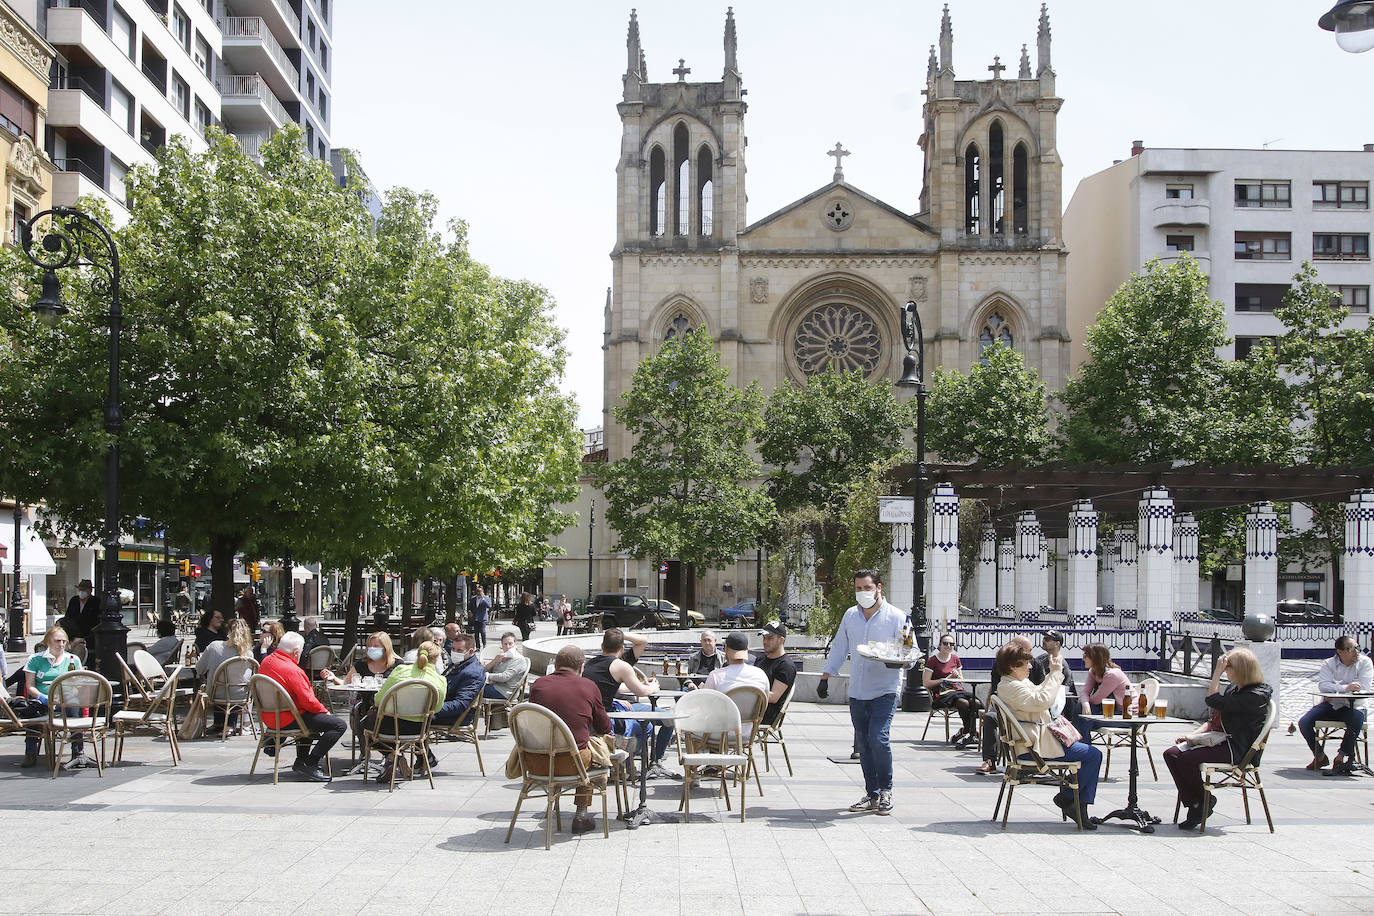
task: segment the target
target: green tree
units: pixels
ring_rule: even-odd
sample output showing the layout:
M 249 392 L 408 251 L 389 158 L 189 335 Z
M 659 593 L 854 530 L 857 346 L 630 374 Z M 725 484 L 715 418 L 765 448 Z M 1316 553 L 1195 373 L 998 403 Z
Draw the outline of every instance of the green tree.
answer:
M 635 439 L 630 454 L 603 467 L 597 479 L 608 500 L 607 519 L 619 535 L 618 548 L 638 558 L 660 560 L 675 558 L 687 567 L 686 579 L 694 590 L 696 575 L 706 568 L 719 568 L 756 544 L 777 515 L 771 500 L 755 483 L 761 468 L 748 453 L 748 443 L 760 426 L 762 398 L 755 382 L 742 390 L 730 384 L 710 336 L 698 330 L 666 343 L 658 353 L 644 360 L 637 369 L 623 403 L 613 407 L 614 416 Z
M 937 369 L 927 408 L 927 445 L 944 460 L 956 462 L 978 461 L 993 466 L 1042 463 L 1049 457 L 1054 442 L 1049 430 L 1045 387 L 1037 371 L 1026 366 L 1021 353 L 998 342 L 983 351 L 983 361 L 975 363 L 967 374 Z

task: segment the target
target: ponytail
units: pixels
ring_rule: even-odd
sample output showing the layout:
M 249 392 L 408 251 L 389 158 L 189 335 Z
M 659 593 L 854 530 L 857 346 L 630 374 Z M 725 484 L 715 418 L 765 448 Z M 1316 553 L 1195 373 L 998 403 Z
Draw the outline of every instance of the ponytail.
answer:
M 418 648 L 415 665 L 418 671 L 422 672 L 429 666 L 436 663 L 440 656 L 440 650 L 433 642 L 429 641 L 422 642 Z

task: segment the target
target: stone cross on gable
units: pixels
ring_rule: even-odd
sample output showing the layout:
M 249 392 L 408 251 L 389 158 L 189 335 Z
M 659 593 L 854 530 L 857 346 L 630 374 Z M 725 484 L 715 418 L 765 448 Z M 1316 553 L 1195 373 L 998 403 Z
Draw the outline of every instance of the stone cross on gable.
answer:
M 678 76 L 679 82 L 685 82 L 685 77 L 691 72 L 691 68 L 685 66 L 685 59 L 680 58 L 678 67 L 673 69 L 672 72 Z
M 987 67 L 988 70 L 993 73 L 995 79 L 1001 79 L 1001 72 L 1008 68 L 1000 63 L 1000 56 L 994 56 L 994 64 Z
M 834 149 L 827 152 L 827 156 L 833 156 L 836 160 L 833 180 L 838 182 L 843 180 L 842 162 L 843 157 L 850 155 L 849 151 L 843 149 L 841 143 L 837 141 Z

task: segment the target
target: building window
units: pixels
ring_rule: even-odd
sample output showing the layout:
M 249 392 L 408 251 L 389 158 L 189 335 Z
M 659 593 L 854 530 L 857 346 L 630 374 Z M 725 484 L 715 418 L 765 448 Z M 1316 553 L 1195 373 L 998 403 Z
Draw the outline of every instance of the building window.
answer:
M 306 75 L 306 96 L 313 101 L 316 91 L 316 85 L 313 73 L 307 72 Z
M 317 44 L 316 33 L 316 27 L 313 20 L 307 20 L 307 44 L 313 53 Z
M 329 5 L 329 0 L 319 0 L 318 5 L 323 19 L 328 22 L 330 18 Z
M 1313 258 L 1325 260 L 1369 260 L 1369 234 L 1345 234 L 1313 233 Z
M 836 303 L 817 307 L 799 323 L 793 341 L 793 356 L 797 367 L 803 375 L 810 376 L 832 369 L 844 373 L 860 371 L 869 376 L 877 369 L 884 345 L 876 321 L 864 310 L 856 306 Z
M 1370 286 L 1361 286 L 1344 285 L 1331 287 L 1334 294 L 1333 304 L 1346 308 L 1353 314 L 1367 314 L 1369 310 L 1369 300 Z
M 191 45 L 192 29 L 190 21 L 187 15 L 179 5 L 173 4 L 170 23 L 172 32 L 177 40 L 188 53 L 191 51 Z
M 173 96 L 172 100 L 174 105 L 184 119 L 190 120 L 190 106 L 191 94 L 188 83 L 173 70 L 172 79 Z
M 328 46 L 321 40 L 318 53 L 318 59 L 322 70 L 327 74 L 329 69 L 328 60 Z
M 686 125 L 679 123 L 674 130 L 674 171 L 676 179 L 674 189 L 674 211 L 675 217 L 674 236 L 683 236 L 688 234 L 690 230 L 689 214 L 690 208 L 690 159 L 688 150 L 689 136 Z
M 1028 232 L 1028 151 L 1024 143 L 1017 143 L 1013 153 L 1013 226 L 1015 234 L 1025 236 Z
M 322 160 L 326 160 L 328 159 L 326 147 L 322 139 L 317 143 L 317 150 L 318 158 Z
M 1191 184 L 1167 184 L 1165 191 L 1166 199 L 1193 199 L 1194 195 L 1194 186 Z
M 981 178 L 981 164 L 979 152 L 976 146 L 971 143 L 965 150 L 965 187 L 964 191 L 965 203 L 965 233 L 972 236 L 980 234 L 981 224 L 980 192 Z
M 131 60 L 135 60 L 137 51 L 135 27 L 131 19 L 118 5 L 113 5 L 110 26 L 111 38 L 115 45 Z
M 983 352 L 998 342 L 1011 349 L 1014 345 L 1014 338 L 1010 328 L 1000 313 L 992 313 L 985 323 L 979 335 L 980 361 L 987 362 Z
M 670 323 L 664 334 L 664 343 L 684 337 L 692 329 L 690 321 L 683 313 L 678 313 Z
M 664 233 L 664 228 L 666 221 L 666 157 L 662 148 L 655 145 L 650 155 L 650 207 L 649 218 L 650 236 L 661 237 Z
M 123 129 L 131 135 L 134 135 L 135 127 L 134 118 L 133 99 L 129 92 L 117 83 L 112 82 L 111 86 L 110 107 L 111 118 Z
M 1369 209 L 1369 182 L 1329 181 L 1313 182 L 1313 209 Z
M 12 232 L 11 241 L 17 247 L 22 244 L 22 224 L 28 221 L 30 217 L 30 212 L 28 208 L 16 201 L 13 207 L 13 220 L 11 228 Z
M 1256 348 L 1272 346 L 1275 338 L 1271 336 L 1236 336 L 1235 341 L 1235 359 L 1240 360 L 1248 358 Z
M 318 112 L 322 120 L 327 120 L 327 107 L 328 99 L 323 89 L 321 89 L 319 93 L 318 102 Z
M 314 130 L 313 125 L 306 123 L 306 140 L 305 140 L 307 155 L 314 144 Z
M 205 136 L 208 129 L 213 123 L 213 116 L 211 110 L 198 98 L 195 99 L 195 121 L 197 129 L 202 136 Z
M 1238 208 L 1291 208 L 1290 181 L 1245 181 L 1237 180 L 1235 184 L 1235 201 Z
M 1195 250 L 1195 240 L 1193 235 L 1166 235 L 1166 252 L 1175 253 L 1185 251 L 1191 252 Z
M 208 79 L 213 80 L 213 67 L 212 63 L 213 57 L 209 43 L 203 35 L 197 34 L 195 45 L 194 59 L 197 67 Z
M 713 160 L 710 148 L 706 146 L 699 148 L 697 163 L 697 177 L 698 235 L 710 237 L 713 231 L 713 193 Z
M 1287 284 L 1239 284 L 1235 285 L 1235 311 L 1240 312 L 1273 312 L 1282 306 L 1285 295 L 1289 292 L 1290 288 Z
M 128 192 L 126 183 L 128 167 L 117 159 L 110 157 L 110 164 L 109 193 L 111 197 L 127 206 L 129 205 Z
M 15 136 L 27 136 L 31 139 L 35 139 L 36 121 L 36 105 L 15 86 L 0 76 L 0 126 Z
M 990 192 L 990 223 L 993 235 L 1001 236 L 1005 234 L 1005 184 L 1004 161 L 1004 137 L 1001 121 L 994 121 L 989 131 L 989 170 Z
M 1291 260 L 1291 234 L 1271 232 L 1235 232 L 1235 260 Z

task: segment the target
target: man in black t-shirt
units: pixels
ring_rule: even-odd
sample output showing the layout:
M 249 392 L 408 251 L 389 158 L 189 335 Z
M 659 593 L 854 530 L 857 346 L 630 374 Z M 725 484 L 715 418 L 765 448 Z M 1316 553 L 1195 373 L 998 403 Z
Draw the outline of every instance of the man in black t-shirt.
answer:
M 774 724 L 784 699 L 794 686 L 796 678 L 796 665 L 786 655 L 785 646 L 786 628 L 780 621 L 774 620 L 764 625 L 761 632 L 765 654 L 754 661 L 754 665 L 762 670 L 768 678 L 770 687 L 768 695 L 769 702 L 762 720 L 763 725 L 768 726 Z

